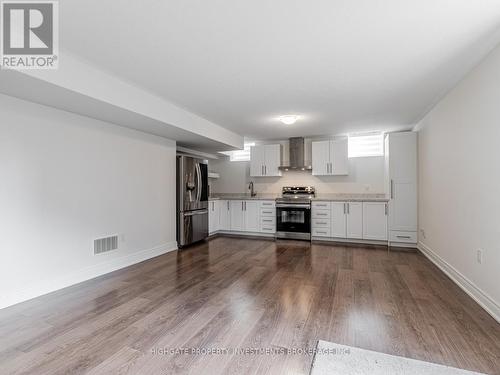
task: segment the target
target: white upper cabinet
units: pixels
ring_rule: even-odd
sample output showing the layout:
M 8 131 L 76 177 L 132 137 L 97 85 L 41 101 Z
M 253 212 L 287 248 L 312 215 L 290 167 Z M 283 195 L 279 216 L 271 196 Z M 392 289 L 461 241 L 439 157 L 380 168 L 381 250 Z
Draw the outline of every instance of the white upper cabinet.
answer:
M 260 145 L 251 147 L 250 175 L 253 177 L 264 177 L 281 176 L 282 174 L 278 167 L 281 165 L 282 147 L 280 144 L 275 144 L 271 145 Z
M 400 133 L 391 133 L 386 136 L 386 173 L 387 187 L 390 200 L 389 203 L 389 227 L 390 231 L 402 231 L 417 232 L 417 133 L 413 132 L 402 132 Z
M 322 141 L 312 142 L 312 175 L 348 175 L 348 142 L 347 138 L 338 140 Z
M 349 175 L 348 166 L 348 141 L 346 137 L 345 139 L 330 141 L 331 169 L 332 175 Z
M 329 175 L 330 151 L 330 141 L 320 141 L 318 142 L 312 142 L 312 175 Z
M 265 151 L 264 146 L 252 146 L 250 150 L 250 176 L 264 176 Z

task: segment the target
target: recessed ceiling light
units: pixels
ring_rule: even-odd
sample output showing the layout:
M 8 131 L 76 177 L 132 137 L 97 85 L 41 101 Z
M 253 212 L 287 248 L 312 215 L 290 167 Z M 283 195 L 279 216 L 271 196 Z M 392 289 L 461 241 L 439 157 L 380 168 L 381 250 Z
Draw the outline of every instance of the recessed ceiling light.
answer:
M 279 117 L 279 119 L 283 124 L 290 125 L 294 124 L 299 118 L 299 116 L 293 115 L 287 115 Z

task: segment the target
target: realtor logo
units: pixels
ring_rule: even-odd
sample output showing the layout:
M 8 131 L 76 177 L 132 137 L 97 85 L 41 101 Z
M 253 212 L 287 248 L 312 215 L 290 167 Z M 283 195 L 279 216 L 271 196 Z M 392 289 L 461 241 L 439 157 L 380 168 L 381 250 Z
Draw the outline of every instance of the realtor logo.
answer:
M 37 1 L 1 1 L 1 20 L 2 24 L 1 51 L 1 68 L 6 69 L 57 69 L 58 65 L 58 1 Z

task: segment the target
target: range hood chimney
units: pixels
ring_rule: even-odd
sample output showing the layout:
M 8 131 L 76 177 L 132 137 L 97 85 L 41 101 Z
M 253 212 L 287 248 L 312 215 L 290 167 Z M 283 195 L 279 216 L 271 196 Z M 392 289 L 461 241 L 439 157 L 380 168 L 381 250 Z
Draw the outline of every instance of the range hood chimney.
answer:
M 295 137 L 289 139 L 289 165 L 282 165 L 279 169 L 287 171 L 288 170 L 311 170 L 312 166 L 305 165 L 305 142 L 303 137 Z

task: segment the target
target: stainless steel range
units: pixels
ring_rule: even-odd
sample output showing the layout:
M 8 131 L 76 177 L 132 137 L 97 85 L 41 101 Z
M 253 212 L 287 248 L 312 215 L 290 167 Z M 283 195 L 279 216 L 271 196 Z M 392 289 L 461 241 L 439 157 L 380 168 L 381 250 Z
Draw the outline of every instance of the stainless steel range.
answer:
M 315 191 L 314 187 L 282 187 L 282 198 L 276 199 L 276 238 L 298 239 L 307 240 L 311 240 L 311 199 L 315 197 Z

